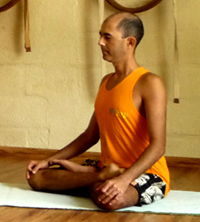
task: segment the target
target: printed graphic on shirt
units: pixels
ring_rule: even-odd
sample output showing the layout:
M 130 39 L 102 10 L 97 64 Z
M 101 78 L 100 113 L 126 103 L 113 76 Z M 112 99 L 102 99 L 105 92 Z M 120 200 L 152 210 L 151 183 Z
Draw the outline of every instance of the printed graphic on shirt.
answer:
M 110 108 L 110 112 L 111 114 L 116 116 L 117 117 L 126 119 L 128 115 L 128 113 L 121 111 L 117 109 Z

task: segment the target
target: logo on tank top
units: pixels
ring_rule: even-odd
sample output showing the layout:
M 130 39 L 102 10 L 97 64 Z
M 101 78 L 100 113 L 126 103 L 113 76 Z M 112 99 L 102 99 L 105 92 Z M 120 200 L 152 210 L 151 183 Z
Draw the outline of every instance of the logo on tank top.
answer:
M 110 108 L 110 112 L 111 114 L 116 116 L 117 117 L 121 118 L 126 119 L 128 115 L 128 113 L 121 111 L 117 109 Z

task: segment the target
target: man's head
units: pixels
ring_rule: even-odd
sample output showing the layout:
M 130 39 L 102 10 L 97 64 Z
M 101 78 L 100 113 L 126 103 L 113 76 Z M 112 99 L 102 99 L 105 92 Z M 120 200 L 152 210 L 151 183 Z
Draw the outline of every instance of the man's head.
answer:
M 117 27 L 117 29 L 121 31 L 122 33 L 122 38 L 133 37 L 135 37 L 136 41 L 136 47 L 139 44 L 144 34 L 144 29 L 143 24 L 139 17 L 135 15 L 128 13 L 124 13 L 125 15 L 119 23 Z
M 126 54 L 132 50 L 132 56 L 134 52 L 136 47 L 142 39 L 144 32 L 142 21 L 135 15 L 130 13 L 122 12 L 120 13 L 116 13 L 108 17 L 103 23 L 100 31 L 100 35 L 101 37 L 99 41 L 99 46 L 100 44 L 103 54 L 103 58 L 108 61 L 113 62 L 114 62 L 114 57 L 117 58 L 123 57 Z

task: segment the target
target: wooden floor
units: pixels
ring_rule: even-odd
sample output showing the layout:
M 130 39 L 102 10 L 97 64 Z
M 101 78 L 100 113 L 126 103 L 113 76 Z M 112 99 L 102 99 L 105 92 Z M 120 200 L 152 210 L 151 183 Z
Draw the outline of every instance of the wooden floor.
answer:
M 200 216 L 176 215 L 149 214 L 147 213 L 130 213 L 102 212 L 86 211 L 64 210 L 36 209 L 28 208 L 0 207 L 0 222 L 51 222 L 49 221 L 57 222 L 108 222 L 152 222 L 200 222 Z M 10 148 L 0 148 L 0 182 L 17 183 L 26 183 L 25 174 L 26 166 L 30 159 L 40 159 L 50 152 L 42 151 L 38 154 L 34 149 L 24 153 L 20 148 L 17 152 Z M 171 189 L 182 190 L 200 191 L 200 160 L 195 158 L 192 162 L 185 159 L 177 158 L 168 158 L 168 163 L 171 175 Z M 86 154 L 74 159 L 76 162 L 82 162 L 86 157 Z M 88 156 L 97 158 L 99 154 L 92 153 L 87 155 Z

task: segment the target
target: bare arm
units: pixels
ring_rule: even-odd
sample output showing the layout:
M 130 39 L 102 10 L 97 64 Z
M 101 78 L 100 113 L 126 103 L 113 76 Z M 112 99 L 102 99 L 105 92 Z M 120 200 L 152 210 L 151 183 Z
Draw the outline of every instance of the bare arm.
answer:
M 140 157 L 127 171 L 127 177 L 131 172 L 132 176 L 131 180 L 138 178 L 141 174 L 145 172 L 162 157 L 165 151 L 166 137 L 166 112 L 167 100 L 165 88 L 163 83 L 159 77 L 150 74 L 143 77 L 139 83 L 140 84 L 141 92 L 142 99 L 144 104 L 145 112 L 148 128 L 150 144 Z
M 95 115 L 94 113 L 87 128 L 84 132 L 68 145 L 64 147 L 64 148 L 52 155 L 41 161 L 34 161 L 34 160 L 29 163 L 27 169 L 27 179 L 29 179 L 31 173 L 36 174 L 39 169 L 42 169 L 47 168 L 50 166 L 50 162 L 55 159 L 69 159 L 78 155 L 84 152 L 98 142 L 99 138 L 99 130 Z

